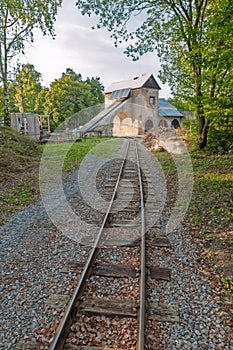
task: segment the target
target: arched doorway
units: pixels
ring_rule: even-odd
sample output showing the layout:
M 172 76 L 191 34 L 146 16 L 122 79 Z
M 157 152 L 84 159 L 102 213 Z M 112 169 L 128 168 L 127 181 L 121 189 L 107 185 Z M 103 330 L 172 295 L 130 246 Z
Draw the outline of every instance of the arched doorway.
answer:
M 147 120 L 145 124 L 145 132 L 147 132 L 151 130 L 154 126 L 152 121 L 151 120 Z
M 124 116 L 121 120 L 121 135 L 124 136 L 132 136 L 133 134 L 133 122 L 131 118 L 130 117 L 126 115 L 127 116 Z
M 112 122 L 113 123 L 112 130 L 112 135 L 115 136 L 131 136 L 135 135 L 134 124 L 132 118 L 127 113 L 121 112 L 114 117 L 114 118 Z
M 172 124 L 171 122 L 172 127 L 176 129 L 180 127 L 180 124 L 178 120 L 177 119 L 173 119 Z

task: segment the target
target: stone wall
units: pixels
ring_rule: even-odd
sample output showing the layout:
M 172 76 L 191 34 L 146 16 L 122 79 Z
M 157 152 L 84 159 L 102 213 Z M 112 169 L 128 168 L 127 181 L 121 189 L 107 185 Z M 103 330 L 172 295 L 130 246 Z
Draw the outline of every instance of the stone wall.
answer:
M 123 107 L 119 109 L 116 113 L 109 118 L 109 122 L 112 126 L 112 134 L 119 136 L 133 136 L 140 135 L 145 133 L 146 125 L 150 120 L 150 126 L 152 123 L 153 127 L 158 127 L 159 120 L 158 115 L 158 90 L 152 89 L 141 88 L 132 90 L 130 96 L 127 100 Z M 106 108 L 115 100 L 110 100 L 111 93 L 105 95 L 105 102 Z M 149 99 L 153 97 L 154 104 L 150 104 Z

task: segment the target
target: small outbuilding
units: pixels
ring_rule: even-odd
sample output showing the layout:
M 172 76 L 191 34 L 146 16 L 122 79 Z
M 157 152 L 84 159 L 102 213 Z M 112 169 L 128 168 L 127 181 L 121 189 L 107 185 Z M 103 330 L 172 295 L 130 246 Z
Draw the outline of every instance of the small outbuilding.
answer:
M 159 98 L 158 103 L 158 115 L 160 119 L 158 126 L 161 127 L 170 128 L 174 128 L 176 129 L 180 127 L 181 118 L 183 118 L 183 114 L 178 111 L 174 106 L 165 99 L 163 98 Z

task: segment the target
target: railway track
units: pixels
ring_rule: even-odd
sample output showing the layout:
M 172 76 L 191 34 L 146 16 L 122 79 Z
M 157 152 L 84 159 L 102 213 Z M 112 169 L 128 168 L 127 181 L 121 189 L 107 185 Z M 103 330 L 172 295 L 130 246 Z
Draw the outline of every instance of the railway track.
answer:
M 129 138 L 125 143 L 124 155 L 121 162 L 117 162 L 112 170 L 105 188 L 105 197 L 110 199 L 108 208 L 103 218 L 99 231 L 82 272 L 78 283 L 71 298 L 59 327 L 50 347 L 50 350 L 71 349 L 69 350 L 90 349 L 134 349 L 138 350 L 151 349 L 145 345 L 146 323 L 146 274 L 148 270 L 146 266 L 146 216 L 145 203 L 148 196 L 148 186 L 146 177 L 143 173 L 140 162 L 144 161 L 140 154 L 139 146 L 135 140 Z M 101 324 L 101 330 L 91 334 L 97 323 Z M 97 289 L 99 284 L 105 284 L 104 292 Z M 163 275 L 164 271 L 160 270 L 154 273 Z M 166 279 L 169 274 L 165 271 Z M 122 338 L 118 336 L 122 333 Z M 118 331 L 114 331 L 117 327 Z
M 227 334 L 229 328 L 224 329 L 224 324 L 219 316 L 220 309 L 213 310 L 216 301 L 207 282 L 199 270 L 199 264 L 195 263 L 196 256 L 187 237 L 187 231 L 180 228 L 171 232 L 167 228 L 172 216 L 172 203 L 163 186 L 165 182 L 158 164 L 152 155 L 141 145 L 137 144 L 138 156 L 135 141 L 117 139 L 117 148 L 110 141 L 109 149 L 114 151 L 106 154 L 103 147 L 95 153 L 91 153 L 83 169 L 83 183 L 90 192 L 82 191 L 82 182 L 78 180 L 78 185 L 72 180 L 74 191 L 68 199 L 76 216 L 81 218 L 84 223 L 80 229 L 87 227 L 85 236 L 80 235 L 78 240 L 68 241 L 61 232 L 52 232 L 51 239 L 47 240 L 48 229 L 42 237 L 50 246 L 43 262 L 53 253 L 55 264 L 42 264 L 37 257 L 42 257 L 35 251 L 36 264 L 45 268 L 45 278 L 39 288 L 35 288 L 35 301 L 40 303 L 39 308 L 32 311 L 32 315 L 26 315 L 26 318 L 33 317 L 33 329 L 21 336 L 21 340 L 16 344 L 9 344 L 8 348 L 18 350 L 44 350 L 53 349 L 76 350 L 134 350 L 143 349 L 147 350 L 201 348 L 231 348 L 231 340 Z M 25 265 L 16 275 L 19 279 L 26 275 L 21 272 L 26 267 L 29 279 L 29 284 L 23 284 L 19 293 L 12 292 L 24 308 L 24 299 L 21 299 L 21 290 L 27 294 L 32 285 L 30 279 L 32 272 Z M 107 216 L 103 215 L 104 207 L 91 205 L 97 197 L 100 205 L 102 197 L 109 204 Z M 44 317 L 40 320 L 40 328 L 34 328 L 37 312 Z M 46 268 L 50 270 L 56 263 L 58 268 L 53 268 L 48 279 Z M 128 148 L 122 161 L 122 151 L 127 143 Z M 97 232 L 99 233 L 93 246 L 93 241 Z M 21 316 L 16 308 L 16 317 Z M 57 326 L 64 314 L 60 327 Z M 58 247 L 59 255 L 53 248 Z M 30 260 L 29 268 L 34 266 Z M 16 289 L 22 285 L 17 282 Z M 73 292 L 72 300 L 67 303 Z M 82 194 L 91 193 L 90 197 Z M 25 247 L 19 251 L 25 252 Z M 86 257 L 90 254 L 86 264 Z M 66 213 L 67 223 L 69 218 Z
M 124 156 L 117 176 L 115 186 L 110 186 L 109 190 L 113 191 L 107 212 L 103 219 L 103 221 L 95 242 L 80 278 L 79 282 L 73 294 L 57 333 L 49 350 L 54 350 L 63 349 L 69 334 L 72 325 L 77 317 L 81 304 L 80 300 L 83 296 L 85 299 L 85 289 L 88 283 L 88 280 L 92 273 L 93 268 L 100 250 L 101 241 L 104 239 L 106 227 L 113 227 L 122 229 L 127 231 L 133 228 L 140 229 L 141 242 L 140 245 L 141 255 L 139 291 L 140 295 L 139 302 L 139 307 L 134 307 L 138 315 L 137 350 L 144 350 L 145 320 L 145 224 L 144 201 L 142 178 L 140 166 L 140 161 L 136 141 L 132 140 L 128 140 L 126 146 Z M 133 195 L 134 207 L 130 214 L 135 214 L 136 220 L 124 218 L 124 212 L 119 211 L 119 204 L 124 207 L 123 201 L 128 201 L 127 195 Z M 117 207 L 114 207 L 114 200 L 118 199 Z M 125 212 L 128 216 L 130 208 L 126 208 Z M 102 313 L 106 314 L 107 312 L 104 308 L 104 304 Z M 131 186 L 127 188 L 125 185 L 128 182 Z M 123 186 L 119 183 L 125 180 Z M 132 187 L 132 181 L 128 181 L 133 178 L 133 189 Z M 92 312 L 96 313 L 92 304 L 93 309 Z M 134 311 L 132 316 L 136 316 Z M 116 180 L 113 177 L 113 182 Z M 140 216 L 137 215 L 140 211 Z M 120 314 L 120 311 L 115 312 Z M 132 162 L 133 159 L 136 163 Z M 104 303 L 107 304 L 105 299 Z M 120 316 L 125 316 L 121 314 Z

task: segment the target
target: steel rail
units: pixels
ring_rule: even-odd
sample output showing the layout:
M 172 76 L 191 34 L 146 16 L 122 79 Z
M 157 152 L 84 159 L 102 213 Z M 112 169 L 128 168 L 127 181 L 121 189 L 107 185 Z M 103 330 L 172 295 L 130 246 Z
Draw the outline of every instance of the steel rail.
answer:
M 143 191 L 142 178 L 138 148 L 137 147 L 137 142 L 135 139 L 135 145 L 137 160 L 138 174 L 140 190 L 141 212 L 141 263 L 140 286 L 140 305 L 139 310 L 138 331 L 138 335 L 137 350 L 144 350 L 145 336 L 144 338 L 145 332 L 145 303 L 146 299 L 145 282 L 145 277 L 146 273 L 145 264 L 146 253 L 145 240 L 145 233 L 146 229 L 145 224 L 145 207 Z
M 120 180 L 128 152 L 129 146 L 129 139 L 127 142 L 126 149 L 121 166 L 116 183 L 113 194 L 106 213 L 104 218 L 100 229 L 97 236 L 93 247 L 85 265 L 77 285 L 70 301 L 68 305 L 65 313 L 59 327 L 58 331 L 55 336 L 50 347 L 50 350 L 62 350 L 64 346 L 67 337 L 69 333 L 70 327 L 77 312 L 81 297 L 85 288 L 86 280 L 90 276 L 94 262 L 98 253 L 99 249 L 99 244 L 103 235 L 103 231 L 107 220 L 116 195 L 117 190 Z

